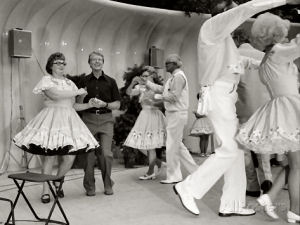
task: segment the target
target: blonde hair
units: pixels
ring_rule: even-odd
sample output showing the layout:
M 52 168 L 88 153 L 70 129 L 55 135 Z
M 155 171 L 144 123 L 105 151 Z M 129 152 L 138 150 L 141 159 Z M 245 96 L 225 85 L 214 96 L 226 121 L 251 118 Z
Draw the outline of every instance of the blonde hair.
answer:
M 172 54 L 168 55 L 168 56 L 166 60 L 166 62 L 171 62 L 176 64 L 178 68 L 182 67 L 183 65 L 182 61 L 179 55 L 175 54 Z
M 276 15 L 269 13 L 266 13 L 259 15 L 253 24 L 251 30 L 252 38 L 253 42 L 260 45 L 264 47 L 264 48 L 270 45 L 283 42 L 286 38 L 287 37 L 290 24 L 289 20 L 285 20 Z

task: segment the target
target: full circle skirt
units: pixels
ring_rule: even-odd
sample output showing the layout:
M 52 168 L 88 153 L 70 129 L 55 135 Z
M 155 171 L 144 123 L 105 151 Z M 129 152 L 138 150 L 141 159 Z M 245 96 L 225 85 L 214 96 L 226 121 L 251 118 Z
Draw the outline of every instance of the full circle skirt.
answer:
M 97 141 L 78 115 L 74 108 L 70 107 L 63 107 L 46 107 L 41 110 L 36 117 L 33 118 L 22 131 L 17 134 L 13 139 L 15 145 L 28 152 L 33 154 L 44 155 L 60 155 L 84 153 L 99 146 Z
M 291 95 L 289 96 L 282 96 L 274 98 L 258 109 L 250 118 L 247 122 L 242 125 L 238 133 L 237 138 L 238 141 L 247 148 L 259 153 L 266 154 L 271 154 L 276 153 L 281 154 L 290 151 L 300 151 L 300 95 Z
M 210 120 L 206 117 L 201 117 L 203 118 L 196 119 L 194 122 L 190 131 L 190 136 L 192 136 L 199 137 L 200 135 L 207 134 L 212 134 L 214 131 L 213 126 Z
M 134 125 L 126 139 L 123 145 L 130 147 L 142 150 L 149 150 L 165 146 L 166 138 L 166 120 L 164 115 L 159 109 L 155 108 L 144 108 L 140 113 Z

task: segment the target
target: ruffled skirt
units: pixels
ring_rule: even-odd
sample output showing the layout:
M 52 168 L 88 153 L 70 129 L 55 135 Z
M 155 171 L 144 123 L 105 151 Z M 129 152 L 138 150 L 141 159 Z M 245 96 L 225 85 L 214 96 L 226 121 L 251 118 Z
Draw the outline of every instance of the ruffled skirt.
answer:
M 203 118 L 196 119 L 192 126 L 190 133 L 190 136 L 195 136 L 197 137 L 204 134 L 212 134 L 214 130 L 213 131 L 213 126 L 210 120 L 206 117 L 201 117 Z
M 166 138 L 166 122 L 165 117 L 159 109 L 155 108 L 144 108 L 140 113 L 134 125 L 124 143 L 123 145 L 142 150 L 149 150 L 165 146 Z
M 24 129 L 15 136 L 13 140 L 15 145 L 32 154 L 45 155 L 60 155 L 84 153 L 99 146 L 97 141 L 86 126 L 73 108 L 69 107 L 44 107 L 39 114 L 30 121 Z
M 268 154 L 276 153 L 281 154 L 290 151 L 300 151 L 300 95 L 291 95 L 289 96 L 283 96 L 275 98 L 268 102 L 257 110 L 250 118 L 247 122 L 242 125 L 238 133 L 237 138 L 238 141 L 247 148 L 259 153 Z

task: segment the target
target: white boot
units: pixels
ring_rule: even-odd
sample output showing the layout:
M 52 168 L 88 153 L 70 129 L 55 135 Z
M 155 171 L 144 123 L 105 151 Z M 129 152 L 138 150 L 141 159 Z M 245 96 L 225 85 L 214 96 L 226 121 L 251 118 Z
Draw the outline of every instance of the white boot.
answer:
M 275 211 L 275 208 L 277 208 L 273 205 L 271 200 L 268 194 L 264 194 L 258 198 L 257 201 L 260 205 L 264 207 L 264 210 L 266 214 L 270 217 L 274 219 L 278 219 L 279 217 Z
M 300 221 L 300 215 L 298 215 L 290 211 L 288 211 L 287 214 L 287 221 L 290 223 L 299 223 Z

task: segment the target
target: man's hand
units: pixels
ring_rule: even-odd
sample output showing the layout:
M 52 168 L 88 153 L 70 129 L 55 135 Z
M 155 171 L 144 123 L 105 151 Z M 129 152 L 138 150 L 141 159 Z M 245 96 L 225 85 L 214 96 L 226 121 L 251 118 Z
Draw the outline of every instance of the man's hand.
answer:
M 94 107 L 99 108 L 107 106 L 105 105 L 107 104 L 103 101 L 99 99 L 95 98 L 92 99 L 92 100 Z
M 286 4 L 292 5 L 296 5 L 300 4 L 300 0 L 286 0 Z
M 88 103 L 89 107 L 91 108 L 96 107 L 94 108 L 99 108 L 98 105 L 98 103 L 97 105 L 93 98 L 91 98 Z

